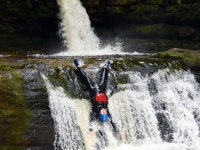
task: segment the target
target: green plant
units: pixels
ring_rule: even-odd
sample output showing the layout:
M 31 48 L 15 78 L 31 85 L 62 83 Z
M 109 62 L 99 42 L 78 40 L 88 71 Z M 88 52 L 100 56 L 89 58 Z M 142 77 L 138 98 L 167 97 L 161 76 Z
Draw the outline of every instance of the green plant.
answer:
M 181 0 L 177 0 L 177 4 L 181 4 Z

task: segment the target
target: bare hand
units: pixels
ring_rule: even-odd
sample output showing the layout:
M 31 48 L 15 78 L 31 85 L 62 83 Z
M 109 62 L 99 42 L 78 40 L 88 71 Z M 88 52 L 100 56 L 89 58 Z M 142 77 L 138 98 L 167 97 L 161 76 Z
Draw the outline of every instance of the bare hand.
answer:
M 126 140 L 122 132 L 119 132 L 120 137 L 122 141 L 126 143 Z
M 89 133 L 89 139 L 93 141 L 94 139 L 94 133 L 95 132 L 91 131 Z

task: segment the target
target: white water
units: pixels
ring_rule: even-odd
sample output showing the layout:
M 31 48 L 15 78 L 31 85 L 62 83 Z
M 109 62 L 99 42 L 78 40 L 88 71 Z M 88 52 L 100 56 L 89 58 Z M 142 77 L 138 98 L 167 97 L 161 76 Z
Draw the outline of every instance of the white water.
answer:
M 69 98 L 65 93 L 63 88 L 61 87 L 54 87 L 44 75 L 42 73 L 42 76 L 46 84 L 48 90 L 49 96 L 49 102 L 53 119 L 54 119 L 55 137 L 55 141 L 54 145 L 56 149 L 60 150 L 61 149 L 65 150 L 72 149 L 78 149 L 82 150 L 82 143 L 88 143 L 87 133 L 89 126 L 89 118 L 90 106 L 87 100 L 83 100 L 73 99 Z
M 67 55 L 69 56 L 74 55 L 102 55 L 106 54 L 107 55 L 112 54 L 121 53 L 121 51 L 122 47 L 120 42 L 116 42 L 115 46 L 108 45 L 104 47 L 101 47 L 99 38 L 94 34 L 93 28 L 91 28 L 91 23 L 89 19 L 89 17 L 85 9 L 82 5 L 80 1 L 81 0 L 57 0 L 57 2 L 60 7 L 60 12 L 59 17 L 60 17 L 62 21 L 60 24 L 60 33 L 64 40 L 64 44 L 67 46 L 68 50 L 55 55 L 62 55 L 60 56 Z
M 125 145 L 117 148 L 122 149 L 155 150 L 199 150 L 200 148 L 199 127 L 198 129 L 200 110 L 200 100 L 199 102 L 200 94 L 200 86 L 195 80 L 194 76 L 189 72 L 181 71 L 171 72 L 167 69 L 165 70 L 160 70 L 156 73 L 149 77 L 142 77 L 140 73 L 134 72 L 128 72 L 124 74 L 129 75 L 130 83 L 123 85 L 118 86 L 122 91 L 113 95 L 110 99 L 109 107 L 111 112 L 118 123 L 120 130 L 126 133 L 127 141 L 133 146 Z M 155 116 L 156 112 L 161 112 L 165 114 L 171 127 L 173 128 L 173 137 L 174 139 L 172 143 L 167 143 L 162 141 L 160 137 L 157 125 L 157 120 Z M 158 91 L 155 95 L 150 94 L 147 84 L 152 80 L 154 80 L 156 87 Z M 165 110 L 159 109 L 155 110 L 152 106 L 153 105 L 159 108 L 165 102 Z M 193 111 L 198 114 L 198 121 L 194 119 Z M 138 135 L 143 137 L 140 139 L 135 139 Z M 128 129 L 132 127 L 132 130 Z
M 199 85 L 195 80 L 194 76 L 188 71 L 179 71 L 171 72 L 167 69 L 165 70 L 160 70 L 156 73 L 150 76 L 143 76 L 137 72 L 128 72 L 120 73 L 128 76 L 130 82 L 126 84 L 122 84 L 118 85 L 119 92 L 112 95 L 109 99 L 109 108 L 113 117 L 113 121 L 116 122 L 118 128 L 123 133 L 124 139 L 123 141 L 111 133 L 112 129 L 109 124 L 100 124 L 96 123 L 92 124 L 97 135 L 89 136 L 89 121 L 90 103 L 86 100 L 73 99 L 68 97 L 62 87 L 53 87 L 53 86 L 43 74 L 43 76 L 48 90 L 50 106 L 55 125 L 56 137 L 55 144 L 55 149 L 61 149 L 65 150 L 72 149 L 85 149 L 89 150 L 96 149 L 97 144 L 101 149 L 110 150 L 123 150 L 121 149 L 133 150 L 200 150 L 200 142 L 198 125 L 200 118 L 200 92 Z M 166 117 L 170 126 L 173 130 L 172 134 L 174 138 L 172 142 L 164 142 L 161 137 L 156 116 L 157 112 L 165 114 Z M 151 81 L 153 81 L 157 90 L 157 92 L 152 93 L 148 86 Z M 103 137 L 98 134 L 98 130 L 105 132 Z M 193 112 L 196 112 L 196 121 L 194 118 Z M 162 109 L 163 102 L 165 105 L 165 109 Z M 85 146 L 82 145 L 83 142 Z

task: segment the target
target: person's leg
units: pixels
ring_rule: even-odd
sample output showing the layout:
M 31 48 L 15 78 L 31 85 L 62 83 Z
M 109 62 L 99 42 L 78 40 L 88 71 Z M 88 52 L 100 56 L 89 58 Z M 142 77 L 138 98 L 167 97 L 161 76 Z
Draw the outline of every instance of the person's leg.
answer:
M 97 91 L 96 87 L 94 83 L 87 75 L 82 68 L 83 67 L 77 67 L 78 70 L 81 78 L 84 82 L 88 91 L 90 92 L 91 98 L 94 97 L 97 92 L 95 91 Z
M 105 93 L 107 84 L 108 76 L 108 69 L 105 67 L 103 67 L 101 71 L 100 77 L 98 85 L 100 89 L 100 93 L 101 92 Z

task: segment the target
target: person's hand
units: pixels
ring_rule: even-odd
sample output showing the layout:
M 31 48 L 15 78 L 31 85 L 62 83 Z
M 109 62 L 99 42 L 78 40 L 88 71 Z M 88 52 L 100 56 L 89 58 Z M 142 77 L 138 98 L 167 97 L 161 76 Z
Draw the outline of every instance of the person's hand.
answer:
M 126 140 L 122 132 L 119 132 L 119 135 L 122 141 L 126 143 Z
M 89 138 L 92 142 L 94 139 L 94 131 L 90 131 L 89 134 Z

